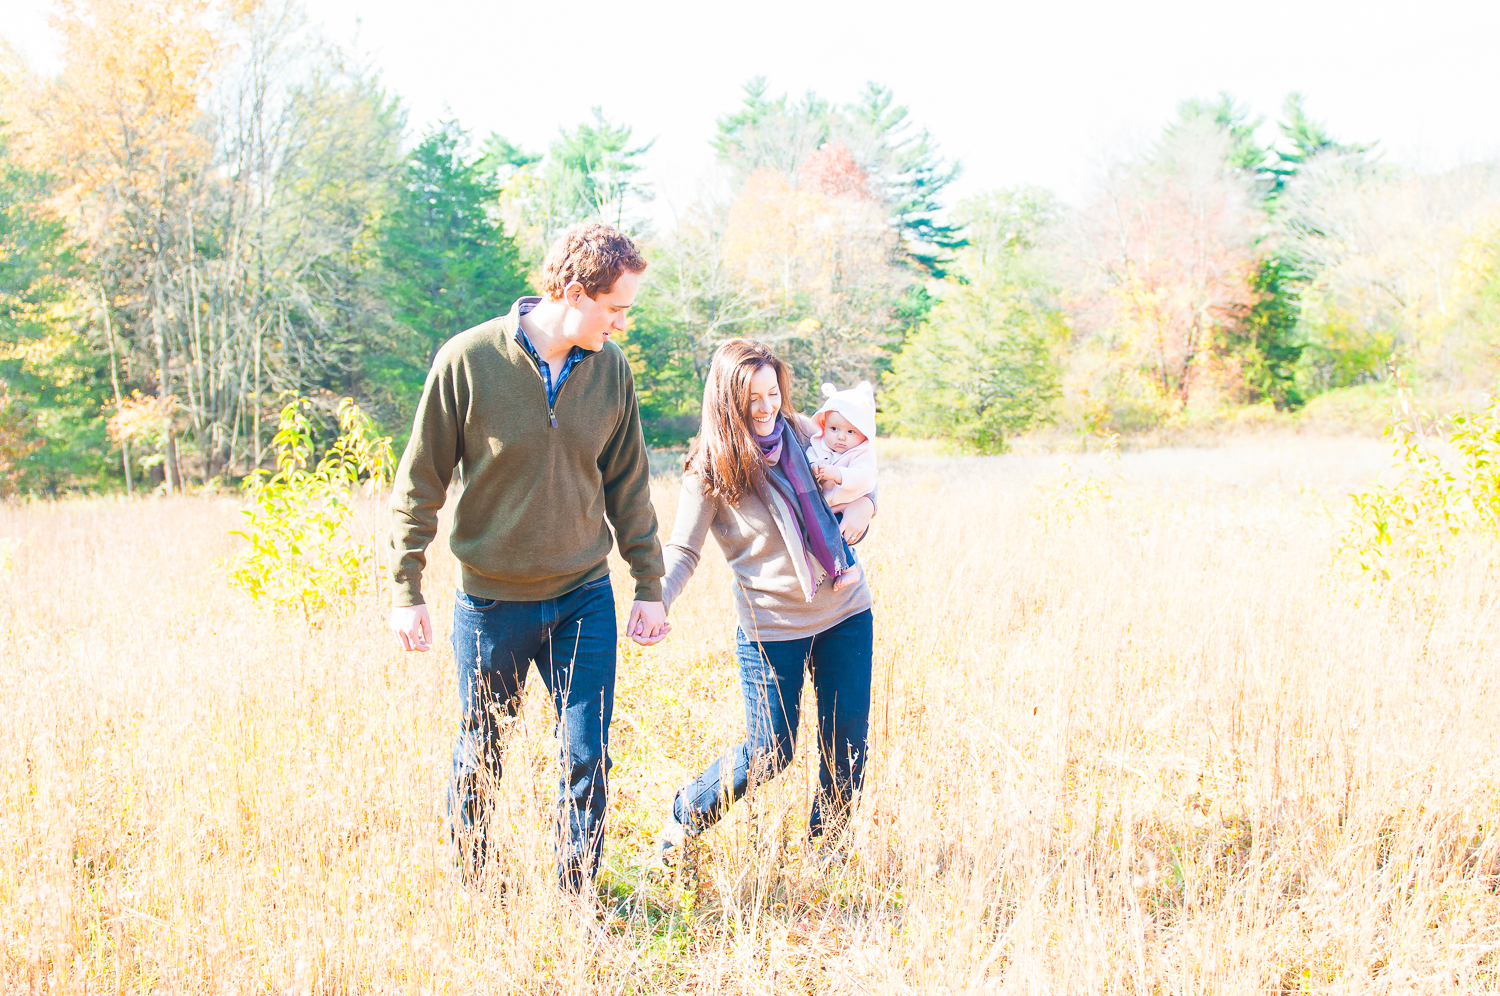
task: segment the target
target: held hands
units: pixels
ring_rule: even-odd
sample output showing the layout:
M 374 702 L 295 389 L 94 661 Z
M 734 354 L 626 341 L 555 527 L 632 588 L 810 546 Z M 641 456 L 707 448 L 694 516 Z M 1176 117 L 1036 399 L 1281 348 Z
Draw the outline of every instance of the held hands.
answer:
M 407 651 L 427 652 L 432 638 L 432 624 L 429 610 L 426 604 L 413 606 L 397 606 L 392 608 L 388 624 L 400 649 Z
M 400 650 L 428 652 L 432 638 L 432 623 L 428 605 L 392 607 L 388 625 Z M 626 635 L 642 646 L 650 646 L 659 643 L 672 631 L 662 603 L 635 601 L 625 628 Z
M 644 646 L 652 646 L 662 641 L 671 632 L 671 625 L 666 618 L 666 613 L 662 601 L 650 602 L 636 600 L 633 604 L 625 629 L 625 634 L 638 644 Z

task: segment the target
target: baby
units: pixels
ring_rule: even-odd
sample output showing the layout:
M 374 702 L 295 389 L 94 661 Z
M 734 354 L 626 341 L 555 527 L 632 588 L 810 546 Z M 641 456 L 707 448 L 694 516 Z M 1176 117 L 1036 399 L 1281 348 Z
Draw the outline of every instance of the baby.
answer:
M 876 483 L 876 459 L 872 441 L 875 434 L 875 402 L 873 386 L 867 381 L 861 381 L 856 387 L 839 391 L 831 384 L 821 385 L 826 401 L 812 417 L 819 431 L 811 437 L 807 455 L 815 477 L 823 487 L 823 493 L 833 511 L 841 516 L 843 509 L 855 500 L 872 492 Z

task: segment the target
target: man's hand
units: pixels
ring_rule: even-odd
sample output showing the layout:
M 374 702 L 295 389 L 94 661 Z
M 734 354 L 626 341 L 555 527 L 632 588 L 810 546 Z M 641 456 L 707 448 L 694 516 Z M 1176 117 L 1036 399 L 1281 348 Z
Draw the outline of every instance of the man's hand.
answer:
M 650 646 L 660 642 L 671 632 L 671 625 L 667 622 L 665 610 L 662 601 L 650 602 L 636 600 L 633 604 L 626 624 L 625 633 L 635 642 L 643 646 Z
M 843 518 L 841 524 L 841 532 L 846 542 L 854 543 L 863 537 L 874 514 L 875 508 L 873 501 L 867 496 L 862 496 L 843 508 Z
M 413 606 L 397 606 L 392 608 L 389 619 L 389 627 L 393 634 L 400 650 L 427 652 L 432 636 L 432 622 L 427 604 Z

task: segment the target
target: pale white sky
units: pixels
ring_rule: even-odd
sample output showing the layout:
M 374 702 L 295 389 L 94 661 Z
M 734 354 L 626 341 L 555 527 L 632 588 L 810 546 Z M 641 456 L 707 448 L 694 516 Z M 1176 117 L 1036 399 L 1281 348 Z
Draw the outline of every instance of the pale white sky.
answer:
M 497 3 L 492 0 L 306 0 L 310 17 L 330 37 L 359 49 L 407 104 L 413 127 L 453 114 L 478 138 L 493 130 L 530 149 L 542 151 L 561 125 L 574 126 L 600 104 L 612 121 L 631 124 L 638 140 L 657 139 L 648 164 L 662 203 L 685 205 L 712 174 L 711 138 L 717 117 L 734 110 L 749 77 L 767 75 L 773 93 L 815 91 L 838 102 L 854 98 L 867 79 L 886 83 L 965 171 L 952 197 L 1024 182 L 1050 187 L 1072 201 L 1084 196 L 1109 157 L 1148 142 L 1184 98 L 1229 91 L 1259 114 L 1274 117 L 1288 91 L 1303 90 L 1311 112 L 1343 140 L 1379 140 L 1390 160 L 1433 169 L 1500 155 L 1499 2 L 1307 0 L 1297 4 L 1216 3 L 1209 1 L 998 3 L 784 0 L 739 4 L 646 0 L 635 5 L 599 2 Z M 0 33 L 43 70 L 57 67 L 43 0 L 0 0 Z

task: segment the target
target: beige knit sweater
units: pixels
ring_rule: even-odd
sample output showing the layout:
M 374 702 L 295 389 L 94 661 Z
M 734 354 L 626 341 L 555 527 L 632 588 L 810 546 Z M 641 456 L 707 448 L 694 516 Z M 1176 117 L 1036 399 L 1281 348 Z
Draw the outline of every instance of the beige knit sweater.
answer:
M 735 506 L 703 495 L 700 478 L 689 473 L 683 479 L 673 534 L 664 549 L 666 574 L 663 579 L 663 601 L 669 610 L 696 568 L 706 536 L 712 531 L 733 573 L 734 599 L 739 627 L 752 639 L 779 641 L 813 636 L 872 606 L 871 594 L 864 579 L 835 593 L 821 570 L 813 576 L 792 512 L 779 496 L 772 494 L 774 510 L 758 497 L 746 494 Z

